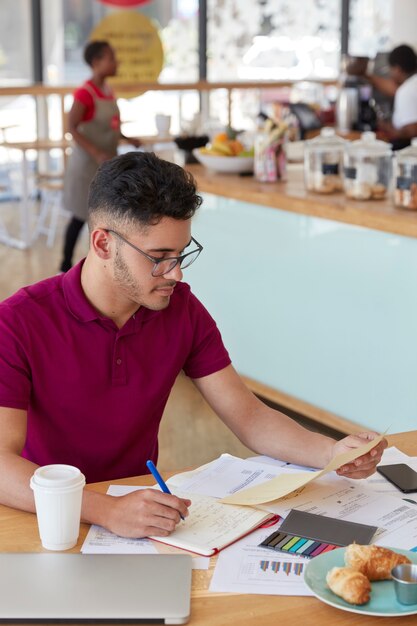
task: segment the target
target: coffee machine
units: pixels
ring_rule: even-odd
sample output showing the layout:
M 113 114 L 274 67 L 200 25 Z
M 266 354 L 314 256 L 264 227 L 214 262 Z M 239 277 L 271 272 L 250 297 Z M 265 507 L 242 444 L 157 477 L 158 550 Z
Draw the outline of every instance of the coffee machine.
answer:
M 367 57 L 344 57 L 342 60 L 342 68 L 340 78 L 340 85 L 339 92 L 336 104 L 336 125 L 339 131 L 344 132 L 348 132 L 352 130 L 367 131 L 375 131 L 377 124 L 377 117 L 375 104 L 372 89 L 365 79 L 358 75 L 351 74 L 354 67 L 360 74 L 365 71 L 368 61 Z
M 346 133 L 356 128 L 359 118 L 359 90 L 356 81 L 350 80 L 353 77 L 347 77 L 340 86 L 338 97 L 336 103 L 336 123 L 337 129 L 341 132 Z

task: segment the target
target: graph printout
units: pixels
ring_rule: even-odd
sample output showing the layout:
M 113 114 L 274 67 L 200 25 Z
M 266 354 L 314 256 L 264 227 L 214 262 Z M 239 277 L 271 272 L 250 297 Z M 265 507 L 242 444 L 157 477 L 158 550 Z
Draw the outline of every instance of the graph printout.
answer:
M 216 566 L 210 586 L 210 591 L 221 592 L 247 593 L 273 595 L 312 595 L 304 582 L 304 571 L 308 560 L 303 558 L 284 555 L 258 546 L 275 528 L 269 528 L 255 531 L 219 554 Z

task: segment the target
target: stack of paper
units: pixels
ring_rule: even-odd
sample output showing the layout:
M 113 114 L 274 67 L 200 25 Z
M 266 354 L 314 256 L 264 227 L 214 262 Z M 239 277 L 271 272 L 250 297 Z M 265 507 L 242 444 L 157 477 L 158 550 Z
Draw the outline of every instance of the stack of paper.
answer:
M 352 480 L 336 475 L 333 470 L 359 455 L 357 449 L 349 459 L 345 454 L 320 471 L 292 466 L 283 462 L 263 457 L 243 460 L 226 454 L 194 471 L 176 475 L 167 481 L 174 494 L 192 499 L 191 515 L 166 539 L 170 544 L 207 554 L 212 553 L 259 525 L 262 519 L 273 513 L 285 517 L 292 508 L 318 514 L 378 526 L 374 540 L 377 544 L 417 551 L 417 505 L 412 502 L 413 494 L 406 497 L 378 473 L 365 480 Z M 212 591 L 226 591 L 294 595 L 310 594 L 303 581 L 304 558 L 278 555 L 269 550 L 257 546 L 274 528 L 256 530 L 219 555 L 211 587 Z M 83 546 L 83 552 L 156 552 L 155 543 L 148 540 L 132 540 L 120 538 L 97 527 L 92 527 Z M 417 470 L 417 459 L 409 457 L 395 448 L 384 451 L 382 464 L 404 462 Z M 109 491 L 112 495 L 121 495 L 139 487 L 111 486 Z M 375 440 L 358 451 L 363 454 L 375 445 Z

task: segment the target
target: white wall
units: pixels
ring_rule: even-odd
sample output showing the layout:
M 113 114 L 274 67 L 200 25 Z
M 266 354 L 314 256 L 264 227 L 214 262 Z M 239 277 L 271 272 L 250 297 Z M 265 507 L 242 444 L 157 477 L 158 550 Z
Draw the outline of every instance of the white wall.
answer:
M 47 4 L 47 10 L 43 11 L 42 15 L 43 41 L 44 75 L 44 82 L 51 84 L 55 84 L 62 81 L 62 71 L 64 63 L 64 26 L 62 6 L 60 2 L 55 2 Z
M 412 46 L 417 50 L 417 0 L 393 0 L 392 5 L 391 30 L 392 47 L 402 44 L 407 44 Z

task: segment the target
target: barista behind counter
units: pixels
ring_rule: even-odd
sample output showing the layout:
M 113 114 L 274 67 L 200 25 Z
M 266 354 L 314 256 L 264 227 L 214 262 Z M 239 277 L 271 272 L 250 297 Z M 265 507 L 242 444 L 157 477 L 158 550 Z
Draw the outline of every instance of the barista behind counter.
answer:
M 387 139 L 392 142 L 394 149 L 399 149 L 409 145 L 411 138 L 417 137 L 417 58 L 413 49 L 407 45 L 400 45 L 392 50 L 387 58 L 391 76 L 387 77 L 365 73 L 363 77 L 370 82 L 373 87 L 385 95 L 394 98 L 393 114 L 391 122 L 379 121 L 378 128 L 383 131 Z

